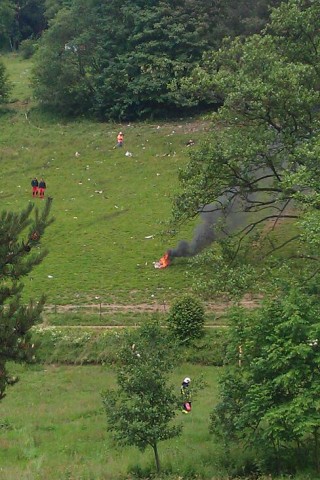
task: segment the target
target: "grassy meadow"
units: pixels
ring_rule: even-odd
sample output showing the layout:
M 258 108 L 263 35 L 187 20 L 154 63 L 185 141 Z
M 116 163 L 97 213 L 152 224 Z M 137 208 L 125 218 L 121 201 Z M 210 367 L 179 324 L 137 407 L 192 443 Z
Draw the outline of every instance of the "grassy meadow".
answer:
M 19 367 L 19 373 L 23 379 L 8 392 L 8 396 L 1 402 L 0 469 L 0 480 L 34 480 L 38 479 L 63 480 L 103 480 L 122 478 L 132 471 L 154 472 L 154 461 L 152 451 L 141 452 L 134 448 L 116 449 L 106 429 L 106 421 L 100 394 L 107 388 L 114 386 L 114 375 L 111 368 L 96 366 L 86 366 L 69 367 L 53 365 L 49 366 Z M 201 374 L 208 385 L 195 400 L 192 415 L 178 415 L 177 422 L 183 422 L 184 427 L 181 437 L 160 443 L 159 448 L 163 469 L 169 473 L 192 476 L 202 473 L 208 478 L 212 478 L 217 468 L 217 456 L 220 450 L 208 432 L 209 415 L 216 395 L 216 383 L 219 372 L 218 368 L 181 365 L 172 378 L 173 387 L 178 389 L 186 370 L 194 379 Z M 17 374 L 17 366 L 13 370 Z
M 29 83 L 32 63 L 15 56 L 5 56 L 4 59 L 13 85 L 12 102 L 6 112 L 0 116 L 0 157 L 1 165 L 0 196 L 2 208 L 17 210 L 26 206 L 32 199 L 30 182 L 33 177 L 44 178 L 47 184 L 46 195 L 53 197 L 53 214 L 56 220 L 46 233 L 43 243 L 49 250 L 48 258 L 25 280 L 25 297 L 36 297 L 45 291 L 48 304 L 85 304 L 97 303 L 97 296 L 103 303 L 161 303 L 175 296 L 176 292 L 187 291 L 191 286 L 187 260 L 176 261 L 175 267 L 162 271 L 154 269 L 153 264 L 168 248 L 173 246 L 182 238 L 191 239 L 194 225 L 185 226 L 176 236 L 167 235 L 173 195 L 178 187 L 178 171 L 187 161 L 189 149 L 185 143 L 191 138 L 199 143 L 209 124 L 199 119 L 180 120 L 170 123 L 140 123 L 122 124 L 98 123 L 84 119 L 69 121 L 40 113 L 32 99 Z M 124 148 L 115 148 L 116 136 L 119 130 L 125 132 Z M 41 207 L 41 200 L 36 198 L 35 203 Z M 127 150 L 133 156 L 126 156 Z

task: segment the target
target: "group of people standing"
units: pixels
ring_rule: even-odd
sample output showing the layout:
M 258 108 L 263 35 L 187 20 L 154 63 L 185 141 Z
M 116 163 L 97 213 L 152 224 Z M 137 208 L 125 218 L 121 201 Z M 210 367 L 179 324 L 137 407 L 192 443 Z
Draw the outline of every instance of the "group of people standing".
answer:
M 39 182 L 36 177 L 34 177 L 31 182 L 32 190 L 32 196 L 35 197 L 44 198 L 46 186 L 46 183 L 42 177 Z

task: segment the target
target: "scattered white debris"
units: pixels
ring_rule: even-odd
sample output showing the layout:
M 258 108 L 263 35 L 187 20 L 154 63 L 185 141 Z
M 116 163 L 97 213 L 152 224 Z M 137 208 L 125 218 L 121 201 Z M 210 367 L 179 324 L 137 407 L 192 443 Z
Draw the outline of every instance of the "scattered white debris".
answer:
M 117 205 L 113 206 L 117 209 L 119 208 Z
M 83 185 L 82 184 L 81 180 L 79 183 L 78 181 L 79 185 Z
M 95 194 L 96 193 L 102 194 L 104 192 L 101 190 L 95 190 Z
M 75 152 L 75 156 L 78 157 L 80 156 L 80 153 L 79 152 Z
M 72 218 L 76 219 L 79 217 L 75 216 Z
M 146 236 L 143 238 L 148 239 L 152 239 L 153 237 L 153 235 L 148 235 L 150 236 Z
M 54 277 L 52 275 L 48 275 L 48 279 L 49 277 L 50 279 Z
M 130 157 L 132 157 L 132 153 L 128 151 L 125 153 L 125 156 Z
M 157 176 L 160 176 L 160 173 L 157 173 Z
M 157 128 L 158 129 L 162 128 L 158 125 Z

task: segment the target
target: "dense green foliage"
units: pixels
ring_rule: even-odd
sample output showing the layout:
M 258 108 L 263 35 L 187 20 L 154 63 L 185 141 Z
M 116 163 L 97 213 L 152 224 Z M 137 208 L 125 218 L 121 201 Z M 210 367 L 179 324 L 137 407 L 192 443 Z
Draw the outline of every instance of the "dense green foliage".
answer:
M 206 206 L 211 213 L 217 239 L 232 235 L 236 237 L 234 244 L 227 243 L 224 252 L 229 265 L 236 269 L 235 253 L 243 252 L 252 258 L 254 253 L 261 258 L 295 241 L 292 259 L 304 258 L 300 266 L 310 268 L 308 275 L 315 270 L 312 262 L 306 263 L 305 258 L 318 258 L 317 234 L 319 222 L 319 187 L 320 183 L 319 156 L 320 141 L 319 130 L 319 68 L 320 62 L 319 49 L 320 39 L 318 25 L 320 2 L 289 0 L 273 11 L 270 24 L 264 34 L 251 36 L 245 39 L 227 40 L 219 51 L 210 53 L 185 86 L 187 90 L 204 95 L 214 92 L 220 95 L 223 106 L 213 117 L 214 126 L 206 142 L 198 149 L 192 151 L 190 162 L 180 176 L 182 190 L 176 199 L 174 209 L 174 221 L 192 217 Z M 280 220 L 296 221 L 295 231 L 276 242 L 270 240 Z
M 190 295 L 183 295 L 175 301 L 171 307 L 167 320 L 168 322 L 169 329 L 174 336 L 181 342 L 189 342 L 197 338 L 201 338 L 204 333 L 204 325 L 205 319 L 204 312 L 204 308 L 200 300 Z
M 34 82 L 36 94 L 42 104 L 54 108 L 63 114 L 72 115 L 91 112 L 101 118 L 128 119 L 174 113 L 189 103 L 188 96 L 178 88 L 171 88 L 170 85 L 180 85 L 180 80 L 189 74 L 194 66 L 209 49 L 218 47 L 224 34 L 246 33 L 251 29 L 241 19 L 258 15 L 264 24 L 266 13 L 266 2 L 261 1 L 258 9 L 245 6 L 246 2 L 239 2 L 236 9 L 238 16 L 234 14 L 234 2 L 220 2 L 216 0 L 173 0 L 142 0 L 137 2 L 114 0 L 102 3 L 97 0 L 76 0 L 68 6 L 68 2 L 51 2 L 47 6 L 52 18 L 49 29 L 44 33 L 37 57 Z M 206 100 L 206 105 L 217 103 L 214 95 Z M 225 23 L 232 11 L 233 19 Z
M 7 384 L 11 382 L 7 372 L 6 365 L 9 360 L 25 361 L 33 355 L 30 339 L 30 329 L 39 319 L 44 303 L 43 297 L 35 304 L 31 301 L 26 307 L 21 300 L 21 293 L 23 288 L 22 279 L 37 265 L 41 262 L 46 254 L 46 250 L 40 249 L 40 240 L 46 228 L 50 222 L 48 218 L 50 210 L 51 201 L 49 199 L 40 215 L 37 208 L 33 219 L 31 215 L 34 208 L 33 203 L 19 213 L 3 211 L 0 216 L 0 263 L 1 267 L 0 278 L 0 400 L 4 397 Z
M 38 38 L 46 27 L 46 20 L 44 15 L 45 11 L 45 0 L 2 0 L 0 4 L 0 47 L 15 49 L 16 51 L 19 47 L 21 41 L 31 38 Z
M 8 79 L 8 75 L 5 67 L 3 63 L 1 61 L 0 64 L 0 104 L 1 104 L 5 103 L 8 99 L 10 93 L 11 87 L 11 85 Z
M 155 323 L 146 323 L 135 332 L 128 335 L 123 344 L 120 353 L 120 365 L 117 370 L 117 377 L 118 389 L 104 394 L 104 402 L 108 423 L 108 430 L 114 433 L 114 437 L 121 445 L 133 445 L 144 451 L 149 445 L 154 452 L 157 471 L 161 470 L 157 444 L 162 440 L 173 438 L 181 433 L 181 425 L 172 425 L 172 421 L 175 417 L 178 404 L 173 386 L 168 383 L 168 376 L 177 361 L 173 348 L 168 338 L 164 333 L 159 324 Z
M 320 411 L 319 395 L 320 391 L 320 350 L 319 346 L 320 330 L 319 313 L 320 306 L 317 296 L 292 287 L 289 291 L 285 290 L 281 295 L 271 300 L 266 300 L 261 308 L 249 313 L 237 308 L 233 313 L 233 326 L 230 331 L 227 360 L 228 366 L 221 382 L 221 399 L 212 416 L 212 430 L 222 436 L 227 443 L 237 440 L 250 445 L 257 453 L 255 468 L 262 471 L 291 472 L 308 465 L 319 471 L 320 467 L 319 447 Z

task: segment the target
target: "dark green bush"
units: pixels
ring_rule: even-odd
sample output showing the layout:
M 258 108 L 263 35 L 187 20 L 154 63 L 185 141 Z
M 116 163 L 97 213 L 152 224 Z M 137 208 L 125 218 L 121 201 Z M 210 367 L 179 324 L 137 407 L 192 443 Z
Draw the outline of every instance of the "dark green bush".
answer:
M 27 59 L 31 58 L 37 49 L 38 45 L 38 43 L 33 39 L 27 39 L 22 41 L 19 47 L 19 52 L 23 59 Z
M 169 328 L 172 334 L 181 342 L 187 342 L 202 337 L 204 333 L 204 308 L 201 302 L 191 295 L 184 295 L 172 305 L 167 319 Z

